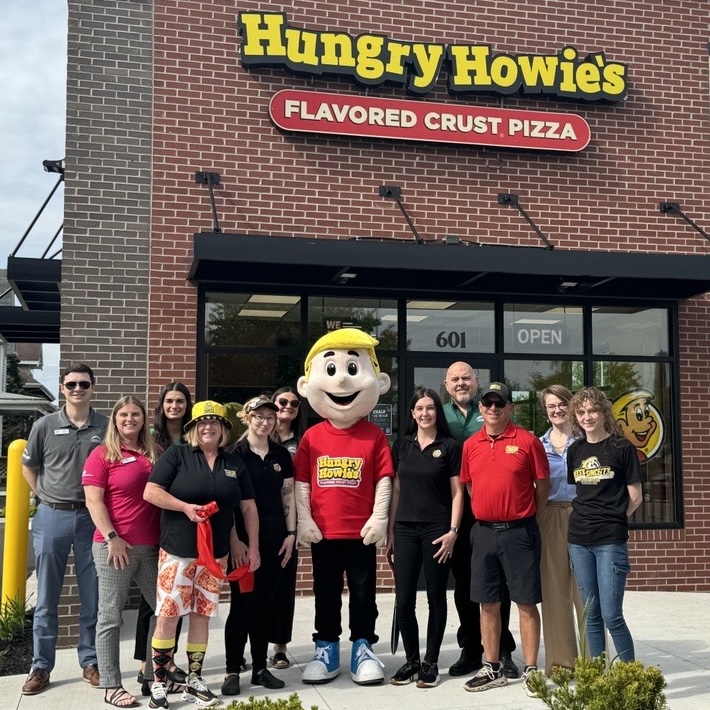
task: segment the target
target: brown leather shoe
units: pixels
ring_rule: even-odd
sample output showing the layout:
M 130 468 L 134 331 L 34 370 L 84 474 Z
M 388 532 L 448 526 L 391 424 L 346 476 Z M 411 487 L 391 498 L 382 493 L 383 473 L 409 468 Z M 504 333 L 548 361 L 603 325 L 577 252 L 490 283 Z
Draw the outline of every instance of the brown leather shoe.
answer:
M 34 695 L 39 693 L 50 683 L 50 675 L 47 670 L 40 668 L 32 668 L 21 691 L 23 695 Z
M 100 677 L 98 667 L 96 664 L 91 664 L 83 669 L 83 673 L 82 674 L 83 680 L 91 684 L 93 688 L 98 688 L 100 684 Z

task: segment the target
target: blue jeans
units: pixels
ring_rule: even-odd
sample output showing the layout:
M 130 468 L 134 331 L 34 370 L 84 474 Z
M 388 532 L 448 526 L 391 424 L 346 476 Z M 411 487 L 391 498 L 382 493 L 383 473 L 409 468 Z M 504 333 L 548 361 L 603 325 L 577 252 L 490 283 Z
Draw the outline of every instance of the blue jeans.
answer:
M 605 651 L 605 627 L 609 630 L 619 659 L 623 661 L 631 661 L 635 659 L 634 643 L 623 616 L 623 601 L 626 579 L 630 569 L 627 542 L 602 545 L 588 546 L 569 544 L 570 560 L 585 609 L 586 617 L 586 629 L 591 657 L 599 657 Z
M 98 584 L 92 551 L 92 540 L 95 528 L 87 508 L 74 511 L 54 510 L 40 503 L 32 522 L 32 535 L 37 581 L 37 597 L 33 623 L 34 650 L 32 667 L 52 671 L 55 664 L 55 653 L 58 634 L 58 607 L 69 555 L 73 547 L 80 602 L 78 655 L 81 668 L 97 663 L 95 644 L 98 602 Z

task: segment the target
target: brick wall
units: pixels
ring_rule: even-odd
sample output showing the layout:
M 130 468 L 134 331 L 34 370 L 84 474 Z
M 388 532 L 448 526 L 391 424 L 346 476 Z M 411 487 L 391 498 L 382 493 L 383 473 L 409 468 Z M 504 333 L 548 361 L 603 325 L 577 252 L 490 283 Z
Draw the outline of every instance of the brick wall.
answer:
M 96 407 L 107 412 L 124 393 L 146 398 L 148 326 L 151 172 L 152 68 L 152 1 L 115 0 L 107 2 L 69 2 L 69 52 L 67 115 L 65 209 L 63 253 L 61 348 L 62 366 L 75 361 L 85 361 L 95 369 L 97 385 Z
M 108 414 L 114 403 L 123 394 L 135 394 L 145 400 L 147 391 L 148 263 L 150 243 L 152 79 L 152 2 L 146 1 L 71 2 L 69 6 L 65 211 L 62 260 L 63 264 L 61 344 L 62 366 L 81 360 L 91 365 L 97 377 L 96 407 Z M 69 564 L 60 602 L 59 647 L 75 646 L 78 638 L 79 602 L 72 558 Z
M 355 236 L 412 238 L 398 209 L 378 194 L 379 184 L 401 185 L 404 203 L 423 238 L 440 238 L 448 234 L 488 244 L 536 245 L 539 241 L 516 211 L 497 205 L 497 192 L 513 192 L 544 233 L 558 248 L 708 254 L 709 243 L 680 219 L 658 212 L 659 201 L 680 201 L 684 211 L 706 227 L 710 222 L 706 203 L 710 132 L 707 46 L 708 4 L 699 0 L 674 2 L 672 14 L 663 2 L 620 1 L 602 6 L 596 2 L 459 2 L 414 0 L 398 6 L 363 0 L 343 2 L 257 2 L 249 10 L 288 12 L 289 23 L 314 30 L 381 33 L 397 39 L 452 43 L 490 43 L 496 52 L 551 53 L 571 43 L 583 53 L 605 51 L 608 59 L 629 64 L 629 98 L 613 106 L 513 97 L 449 98 L 444 73 L 426 100 L 580 113 L 591 124 L 592 142 L 581 154 L 568 155 L 328 137 L 282 134 L 268 121 L 268 99 L 281 88 L 308 89 L 359 95 L 364 91 L 345 80 L 294 75 L 277 68 L 246 71 L 239 65 L 235 5 L 183 0 L 158 0 L 155 4 L 155 100 L 149 379 L 152 391 L 176 373 L 193 383 L 195 342 L 195 290 L 183 281 L 192 257 L 192 233 L 211 230 L 212 220 L 207 189 L 194 183 L 195 170 L 219 171 L 222 185 L 215 190 L 220 223 L 226 232 L 336 238 Z M 710 563 L 706 532 L 710 511 L 708 479 L 710 464 L 703 445 L 704 417 L 696 414 L 709 386 L 708 298 L 700 297 L 681 304 L 681 393 L 685 512 L 685 529 L 634 533 L 632 588 L 710 590 L 705 571 Z M 402 89 L 381 86 L 370 90 L 376 96 L 406 98 Z M 304 555 L 298 589 L 308 587 L 308 555 Z M 169 340 L 173 356 L 163 359 Z
M 207 189 L 194 183 L 195 170 L 219 171 L 222 185 L 215 190 L 220 221 L 225 231 L 326 238 L 361 236 L 411 238 L 405 222 L 392 202 L 378 197 L 379 184 L 400 184 L 404 203 L 423 238 L 440 238 L 448 234 L 488 244 L 538 244 L 537 238 L 516 211 L 497 205 L 497 192 L 515 192 L 540 229 L 560 248 L 708 254 L 708 242 L 678 218 L 659 213 L 658 201 L 679 201 L 687 213 L 707 227 L 708 152 L 710 132 L 707 48 L 708 3 L 676 1 L 670 14 L 665 2 L 621 0 L 608 7 L 595 2 L 461 2 L 418 0 L 392 6 L 371 0 L 258 2 L 248 9 L 288 12 L 290 22 L 310 29 L 382 33 L 401 40 L 490 43 L 496 52 L 554 52 L 571 43 L 584 52 L 602 51 L 631 67 L 629 99 L 608 106 L 527 99 L 479 97 L 455 99 L 482 105 L 576 112 L 592 127 L 592 142 L 581 154 L 567 155 L 282 134 L 268 120 L 268 99 L 281 88 L 303 88 L 361 95 L 363 90 L 343 80 L 297 76 L 278 69 L 243 70 L 238 62 L 237 4 L 195 0 L 113 1 L 94 3 L 70 0 L 67 151 L 61 330 L 63 363 L 82 359 L 96 366 L 99 383 L 98 407 L 106 410 L 117 397 L 131 391 L 154 400 L 162 384 L 176 376 L 195 389 L 196 289 L 185 280 L 192 256 L 192 233 L 211 229 L 212 219 Z M 702 296 L 681 305 L 681 391 L 685 521 L 683 530 L 643 532 L 633 534 L 633 587 L 710 590 L 704 571 L 710 563 L 706 532 L 710 511 L 702 409 L 708 394 L 710 344 L 707 337 L 708 299 Z M 449 102 L 443 75 L 426 100 Z M 308 553 L 299 569 L 299 590 L 308 589 Z M 404 98 L 400 88 L 378 87 L 373 95 Z M 383 588 L 392 583 L 380 558 Z

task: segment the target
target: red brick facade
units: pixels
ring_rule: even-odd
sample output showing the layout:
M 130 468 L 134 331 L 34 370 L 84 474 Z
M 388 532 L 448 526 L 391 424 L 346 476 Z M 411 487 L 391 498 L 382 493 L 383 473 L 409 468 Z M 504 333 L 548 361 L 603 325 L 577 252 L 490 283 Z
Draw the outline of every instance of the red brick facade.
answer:
M 610 105 L 514 97 L 462 99 L 481 105 L 576 112 L 592 126 L 592 143 L 579 154 L 552 154 L 375 140 L 282 135 L 268 120 L 269 97 L 282 88 L 309 89 L 361 95 L 364 90 L 345 79 L 299 77 L 278 68 L 247 71 L 240 66 L 236 8 L 231 3 L 160 1 L 155 3 L 155 69 L 149 369 L 150 392 L 179 371 L 189 383 L 195 372 L 196 289 L 183 282 L 192 257 L 191 233 L 210 230 L 212 218 L 207 190 L 190 179 L 195 170 L 219 171 L 222 185 L 217 190 L 220 220 L 226 231 L 327 238 L 409 236 L 400 213 L 378 195 L 379 184 L 402 185 L 403 198 L 421 235 L 441 237 L 450 234 L 487 243 L 534 245 L 537 239 L 515 210 L 503 209 L 496 203 L 497 192 L 515 192 L 540 228 L 558 248 L 707 254 L 710 246 L 696 231 L 658 209 L 659 201 L 680 201 L 685 212 L 703 222 L 707 209 L 710 114 L 707 48 L 708 6 L 701 2 L 676 2 L 671 13 L 663 2 L 615 2 L 607 8 L 595 2 L 499 3 L 413 2 L 391 6 L 368 1 L 255 3 L 249 11 L 286 11 L 290 24 L 314 30 L 379 33 L 402 40 L 448 43 L 489 43 L 496 53 L 554 53 L 570 43 L 583 52 L 600 52 L 629 66 L 629 98 Z M 685 526 L 682 530 L 641 531 L 633 533 L 633 589 L 709 590 L 710 543 L 706 530 L 710 514 L 710 455 L 704 452 L 705 418 L 694 413 L 709 393 L 708 299 L 701 297 L 680 304 L 680 347 Z M 450 101 L 444 73 L 426 100 Z M 376 96 L 407 98 L 401 88 L 380 87 L 372 90 Z

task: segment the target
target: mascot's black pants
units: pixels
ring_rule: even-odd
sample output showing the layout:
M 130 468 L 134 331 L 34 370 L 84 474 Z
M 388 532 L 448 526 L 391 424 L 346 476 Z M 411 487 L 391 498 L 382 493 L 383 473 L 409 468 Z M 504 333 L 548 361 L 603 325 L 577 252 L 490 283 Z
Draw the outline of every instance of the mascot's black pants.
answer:
M 323 540 L 311 546 L 313 574 L 313 587 L 315 599 L 315 632 L 312 639 L 330 642 L 339 641 L 342 632 L 341 619 L 342 594 L 344 587 L 344 573 L 347 578 L 349 597 L 349 624 L 351 641 L 365 639 L 373 645 L 379 639 L 375 632 L 375 625 L 378 614 L 376 603 L 376 545 L 364 545 L 362 540 Z

